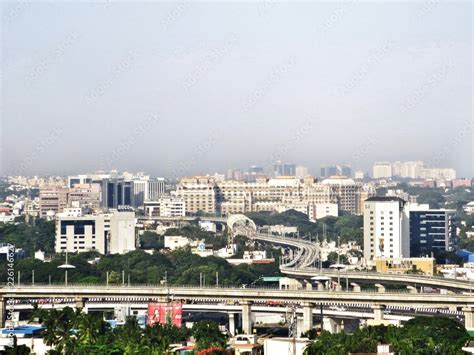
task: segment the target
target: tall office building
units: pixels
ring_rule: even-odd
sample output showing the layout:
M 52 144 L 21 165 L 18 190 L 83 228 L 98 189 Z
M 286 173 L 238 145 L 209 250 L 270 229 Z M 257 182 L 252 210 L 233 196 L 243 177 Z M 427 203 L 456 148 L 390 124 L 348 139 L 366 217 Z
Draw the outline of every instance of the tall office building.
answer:
M 334 166 L 321 166 L 320 173 L 321 178 L 325 178 L 338 175 L 338 169 L 336 165 L 332 165 Z
M 455 210 L 437 209 L 430 209 L 428 205 L 408 204 L 409 212 L 410 238 L 410 257 L 423 257 L 430 256 L 436 252 L 449 250 L 456 241 L 456 227 L 454 223 L 454 218 Z
M 157 201 L 165 192 L 165 179 L 163 178 L 155 178 L 157 179 L 149 180 L 148 183 L 148 194 L 145 200 L 150 201 Z
M 291 164 L 283 163 L 279 160 L 274 166 L 274 175 L 277 176 L 295 176 L 296 174 L 296 166 L 295 164 Z
M 147 180 L 133 180 L 131 181 L 133 188 L 133 194 L 132 203 L 134 207 L 144 206 L 143 205 L 145 201 L 148 196 L 149 192 L 148 193 L 149 181 Z
M 334 176 L 340 176 L 351 177 L 352 175 L 352 170 L 351 166 L 347 165 L 324 165 L 326 166 L 321 166 L 320 173 L 321 177 L 324 178 L 328 178 Z
M 133 206 L 133 181 L 126 181 L 122 179 L 111 179 L 107 178 L 102 180 L 101 195 L 101 207 L 106 208 L 117 208 L 120 206 Z
M 72 188 L 77 184 L 88 184 L 92 183 L 92 177 L 91 177 L 87 175 L 78 175 L 76 176 L 69 176 L 68 179 L 68 188 Z
M 404 210 L 405 201 L 397 197 L 371 197 L 364 202 L 364 256 L 366 263 L 373 263 L 375 258 L 405 258 L 410 256 L 410 243 L 408 229 L 408 217 Z
M 377 179 L 380 178 L 391 178 L 392 176 L 392 164 L 389 162 L 376 162 L 373 167 L 373 178 Z

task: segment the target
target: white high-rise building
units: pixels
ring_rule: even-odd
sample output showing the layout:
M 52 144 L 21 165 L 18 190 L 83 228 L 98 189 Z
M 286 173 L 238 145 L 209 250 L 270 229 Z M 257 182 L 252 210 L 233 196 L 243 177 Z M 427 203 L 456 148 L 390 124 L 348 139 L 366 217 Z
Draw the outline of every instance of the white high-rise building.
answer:
M 444 180 L 451 180 L 456 179 L 456 170 L 451 168 L 425 168 L 421 170 L 421 177 L 425 179 Z
M 309 176 L 310 176 L 308 168 L 304 166 L 298 165 L 295 169 L 295 176 L 299 178 L 303 178 Z
M 392 163 L 392 175 L 395 176 L 399 176 L 399 177 L 416 179 L 421 176 L 421 172 L 423 168 L 423 161 L 397 161 Z
M 120 212 L 112 209 L 110 213 L 105 214 L 89 215 L 72 214 L 67 212 L 58 214 L 56 218 L 56 230 L 55 251 L 59 253 L 67 251 L 70 252 L 83 252 L 95 250 L 102 254 L 123 254 L 135 249 L 135 216 L 133 212 Z
M 371 264 L 375 258 L 403 258 L 410 257 L 409 216 L 404 208 L 405 201 L 397 197 L 371 197 L 364 202 L 364 256 L 366 263 Z
M 147 180 L 133 180 L 133 205 L 136 207 L 141 206 L 144 204 L 146 197 L 149 193 L 148 191 L 148 187 L 149 181 Z
M 373 176 L 375 179 L 382 178 L 388 178 L 392 177 L 392 164 L 389 162 L 376 162 L 374 166 L 373 167 Z

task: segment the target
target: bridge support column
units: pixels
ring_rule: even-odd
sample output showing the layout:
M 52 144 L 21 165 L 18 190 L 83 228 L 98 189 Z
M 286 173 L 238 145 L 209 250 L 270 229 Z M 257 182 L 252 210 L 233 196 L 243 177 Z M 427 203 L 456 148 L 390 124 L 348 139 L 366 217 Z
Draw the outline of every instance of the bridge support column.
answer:
M 252 302 L 250 301 L 243 301 L 242 303 L 241 301 L 242 307 L 242 332 L 249 335 L 252 334 L 252 313 L 251 308 Z
M 337 329 L 338 327 L 337 323 L 334 319 L 326 317 L 325 317 L 323 321 L 323 326 L 324 330 L 328 331 L 332 334 L 337 333 Z
M 7 311 L 6 306 L 6 299 L 2 297 L 0 299 L 0 328 L 4 328 L 6 324 L 6 316 Z
M 361 288 L 359 284 L 355 283 L 354 283 L 349 284 L 353 287 L 353 292 L 361 292 Z
M 235 313 L 229 313 L 229 332 L 230 332 L 232 336 L 236 335 L 235 328 Z
M 411 286 L 407 286 L 407 288 L 409 292 L 409 293 L 414 294 L 418 293 L 417 289 L 415 287 Z
M 377 287 L 377 292 L 380 293 L 385 293 L 385 287 L 381 284 L 375 284 L 376 289 Z
M 87 313 L 87 310 L 85 306 L 86 302 L 86 298 L 78 298 L 80 299 L 76 299 L 76 305 L 75 303 L 76 309 L 80 309 L 85 313 Z
M 306 303 L 303 303 L 303 322 L 302 326 L 301 333 L 305 333 L 313 328 L 313 310 L 314 304 L 308 302 L 304 302 Z
M 461 309 L 464 313 L 465 321 L 465 326 L 466 330 L 471 334 L 474 334 L 474 308 L 472 307 L 465 307 Z
M 372 306 L 374 313 L 374 320 L 377 321 L 382 321 L 384 318 L 384 312 L 385 306 L 380 304 L 375 304 Z

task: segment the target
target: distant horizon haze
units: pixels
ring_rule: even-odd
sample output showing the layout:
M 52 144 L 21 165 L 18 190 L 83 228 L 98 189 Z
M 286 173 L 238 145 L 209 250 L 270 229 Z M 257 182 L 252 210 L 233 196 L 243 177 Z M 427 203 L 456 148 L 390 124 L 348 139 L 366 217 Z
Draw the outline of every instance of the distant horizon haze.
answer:
M 2 23 L 1 63 L 2 73 L 0 175 L 71 175 L 99 170 L 144 171 L 154 176 L 171 177 L 219 172 L 258 165 L 268 168 L 278 160 L 308 167 L 317 176 L 321 165 L 348 164 L 355 170 L 370 172 L 375 161 L 422 160 L 432 167 L 453 167 L 459 177 L 474 177 L 474 124 L 472 110 L 472 1 L 440 2 L 414 1 L 406 2 L 210 2 L 28 2 L 5 1 L 0 4 Z

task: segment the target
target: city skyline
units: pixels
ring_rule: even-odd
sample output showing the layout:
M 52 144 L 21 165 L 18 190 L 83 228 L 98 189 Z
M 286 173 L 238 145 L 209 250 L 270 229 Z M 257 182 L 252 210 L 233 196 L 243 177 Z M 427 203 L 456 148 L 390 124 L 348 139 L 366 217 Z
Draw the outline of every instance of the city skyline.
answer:
M 269 169 L 276 160 L 296 163 L 307 167 L 316 175 L 320 166 L 326 164 L 349 164 L 368 172 L 375 161 L 424 160 L 430 167 L 454 167 L 460 176 L 473 177 L 472 100 L 471 69 L 472 57 L 472 3 L 379 3 L 329 3 L 286 4 L 274 3 L 242 4 L 159 3 L 129 4 L 124 3 L 84 4 L 56 3 L 28 4 L 2 3 L 4 24 L 2 51 L 3 83 L 2 153 L 0 174 L 63 175 L 99 170 L 144 170 L 159 176 L 181 176 L 259 165 Z

